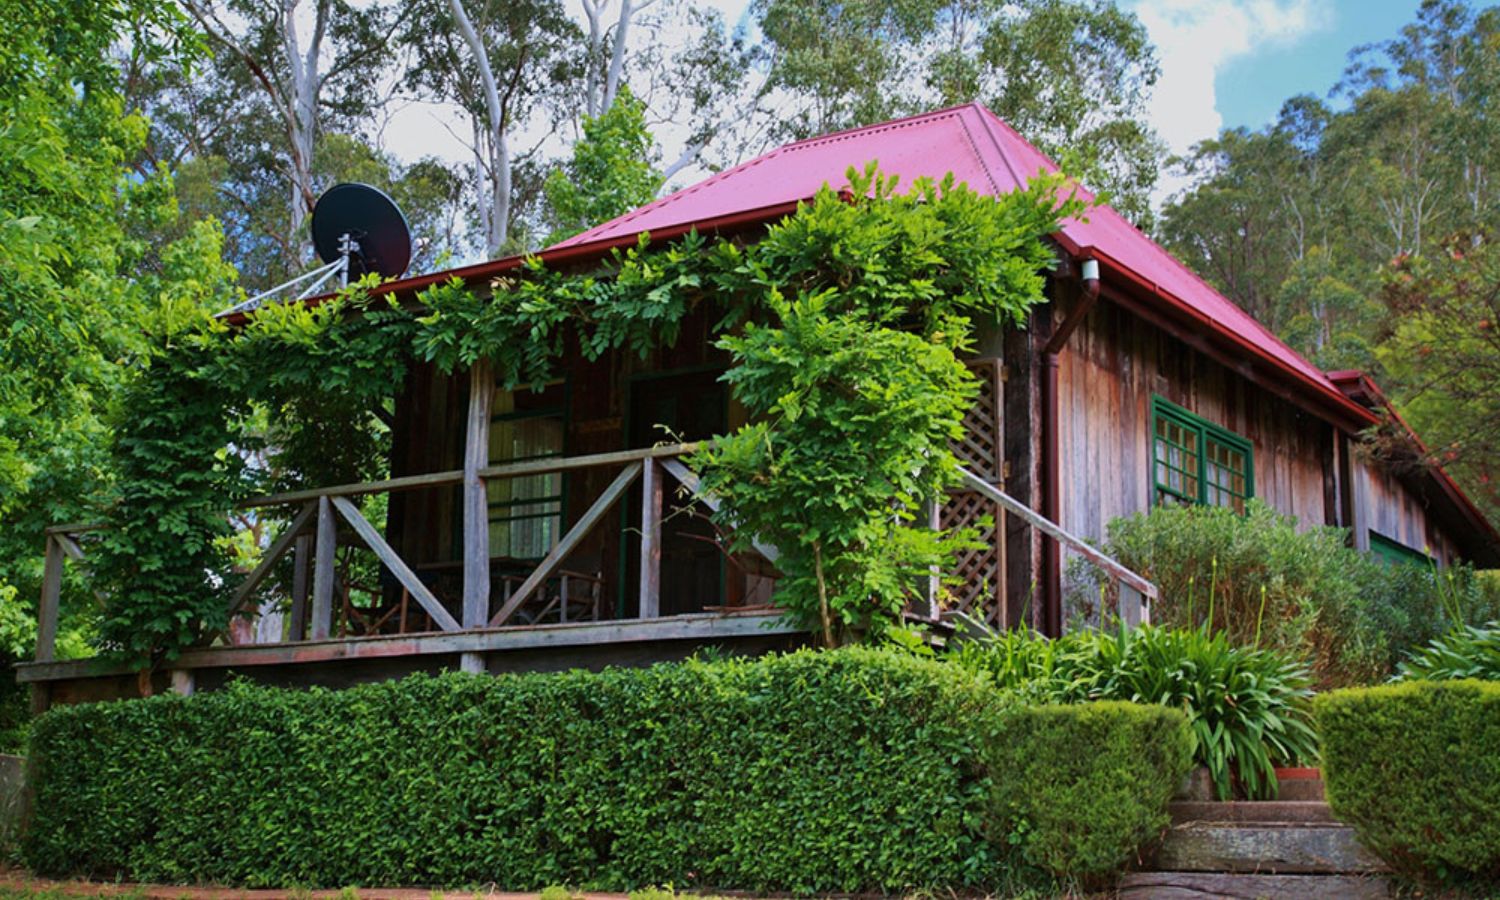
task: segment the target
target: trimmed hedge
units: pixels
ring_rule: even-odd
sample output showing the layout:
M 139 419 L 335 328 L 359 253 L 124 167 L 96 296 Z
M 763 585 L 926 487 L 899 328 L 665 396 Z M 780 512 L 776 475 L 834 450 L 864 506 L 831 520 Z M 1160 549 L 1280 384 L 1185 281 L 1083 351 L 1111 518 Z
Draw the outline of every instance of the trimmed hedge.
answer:
M 1095 881 L 1132 863 L 1138 850 L 1161 834 L 1170 822 L 1165 807 L 1192 764 L 1192 742 L 1185 715 L 1175 709 L 1114 701 L 1074 705 L 1053 705 L 1016 709 L 1000 716 L 987 753 L 993 784 L 993 812 L 1009 843 L 1019 847 L 1025 861 L 1055 874 L 1064 874 L 1086 881 Z
M 1339 817 L 1354 826 L 1362 843 L 1400 870 L 1428 880 L 1500 879 L 1500 682 L 1465 681 L 1421 682 L 1340 691 L 1317 698 L 1314 709 L 1323 743 L 1322 760 L 1328 800 Z
M 604 671 L 504 676 L 428 675 L 341 690 L 284 691 L 239 683 L 210 694 L 59 708 L 38 719 L 31 740 L 36 813 L 23 847 L 27 861 L 39 874 L 117 876 L 150 881 L 286 886 L 501 884 L 514 890 L 566 883 L 613 889 L 653 884 L 809 892 L 983 887 L 1007 876 L 1019 860 L 997 832 L 984 750 L 986 737 L 1022 741 L 1082 768 L 1080 811 L 1092 798 L 1114 805 L 1120 798 L 1095 792 L 1108 771 L 1177 762 L 1145 742 L 1179 740 L 1163 725 L 1146 725 L 1117 740 L 1102 740 L 1097 717 L 1079 713 L 1075 733 L 1055 714 L 1013 709 L 1003 695 L 957 667 L 887 652 L 850 650 Z M 1079 841 L 1091 864 L 1158 827 L 1161 806 L 1148 790 L 1121 820 L 1089 810 L 1074 828 L 1120 832 Z M 1081 773 L 1033 765 L 1000 781 L 1009 793 L 1037 794 Z M 1156 721 L 1159 713 L 1121 708 L 1099 716 Z M 1067 864 L 1067 851 L 1034 857 L 1043 865 Z

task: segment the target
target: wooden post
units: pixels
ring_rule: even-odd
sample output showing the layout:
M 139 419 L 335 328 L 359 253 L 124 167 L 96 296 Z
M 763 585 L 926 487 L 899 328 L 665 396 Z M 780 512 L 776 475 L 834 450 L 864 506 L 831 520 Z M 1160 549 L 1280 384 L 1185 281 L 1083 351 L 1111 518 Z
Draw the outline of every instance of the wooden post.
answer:
M 490 585 L 490 553 L 488 500 L 486 482 L 479 474 L 489 463 L 489 431 L 494 384 L 492 367 L 487 359 L 480 359 L 471 368 L 464 460 L 463 501 L 463 579 L 462 626 L 467 629 L 484 627 L 489 616 Z
M 64 558 L 63 544 L 53 535 L 49 534 L 46 538 L 43 584 L 38 613 L 39 617 L 35 660 L 39 662 L 51 661 L 54 657 L 59 614 L 59 607 Z
M 935 565 L 929 568 L 926 589 L 926 608 L 924 612 L 925 618 L 936 621 L 939 617 L 939 597 L 942 585 L 942 574 L 939 566 Z M 941 530 L 941 505 L 939 501 L 933 500 L 924 504 L 924 510 L 928 528 L 935 532 Z
M 326 640 L 331 634 L 337 533 L 334 509 L 328 497 L 319 497 L 318 510 L 314 566 L 311 631 L 310 640 Z
M 191 696 L 195 690 L 195 679 L 193 671 L 188 669 L 173 669 L 170 674 L 172 692 L 181 696 Z
M 1118 586 L 1118 614 L 1123 624 L 1130 629 L 1134 629 L 1142 625 L 1146 607 L 1143 594 L 1130 585 L 1120 582 Z
M 306 640 L 307 628 L 307 607 L 313 548 L 313 537 L 309 535 L 302 535 L 297 538 L 294 548 L 292 594 L 291 606 L 289 618 L 289 640 L 294 641 Z
M 642 487 L 643 493 L 640 553 L 639 617 L 643 619 L 657 618 L 660 614 L 660 574 L 663 495 L 663 481 L 659 464 L 655 460 L 646 459 L 642 472 Z

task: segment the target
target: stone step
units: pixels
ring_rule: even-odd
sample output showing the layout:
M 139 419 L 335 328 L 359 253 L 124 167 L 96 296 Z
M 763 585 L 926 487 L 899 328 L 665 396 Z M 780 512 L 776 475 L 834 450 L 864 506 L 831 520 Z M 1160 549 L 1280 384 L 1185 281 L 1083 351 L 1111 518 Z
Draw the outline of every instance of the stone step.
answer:
M 1280 800 L 1276 801 L 1174 801 L 1167 807 L 1174 823 L 1214 822 L 1285 824 L 1338 824 L 1327 804 L 1320 801 L 1301 801 Z
M 1320 777 L 1281 777 L 1278 781 L 1278 790 L 1277 799 L 1283 801 L 1321 801 L 1325 800 L 1324 791 L 1324 783 Z
M 1358 843 L 1351 827 L 1329 824 L 1242 824 L 1230 822 L 1195 822 L 1173 826 L 1166 835 L 1151 868 L 1161 871 L 1286 874 L 1336 874 L 1382 872 L 1387 870 L 1385 864 Z
M 1118 897 L 1124 900 L 1259 900 L 1264 897 L 1282 900 L 1322 900 L 1326 898 L 1346 898 L 1350 900 L 1374 900 L 1391 896 L 1391 885 L 1383 877 L 1360 875 L 1280 875 L 1183 872 L 1144 872 L 1127 874 L 1120 880 Z

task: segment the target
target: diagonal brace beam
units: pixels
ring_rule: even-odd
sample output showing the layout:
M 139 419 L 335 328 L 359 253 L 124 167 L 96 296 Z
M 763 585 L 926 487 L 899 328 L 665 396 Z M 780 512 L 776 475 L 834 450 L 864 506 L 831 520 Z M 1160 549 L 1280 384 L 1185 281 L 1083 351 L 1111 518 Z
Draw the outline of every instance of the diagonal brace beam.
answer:
M 278 538 L 268 549 L 261 561 L 247 577 L 234 594 L 229 607 L 229 612 L 231 616 L 240 611 L 246 601 L 261 583 L 270 573 L 275 565 L 293 545 L 296 539 L 317 512 L 317 502 L 310 502 L 305 504 Z
M 685 487 L 694 497 L 698 501 L 702 503 L 712 511 L 717 512 L 721 504 L 719 499 L 711 493 L 702 491 L 699 476 L 678 459 L 665 459 L 661 461 L 662 467 Z M 758 540 L 752 540 L 752 546 L 755 552 L 768 562 L 775 564 L 779 556 L 779 551 L 772 545 L 763 543 Z
M 534 594 L 583 538 L 613 506 L 619 498 L 641 474 L 643 467 L 641 462 L 636 461 L 627 466 L 605 490 L 578 521 L 563 537 L 532 573 L 517 589 L 489 622 L 491 628 L 503 625 L 514 612 Z
M 461 631 L 461 625 L 447 610 L 430 590 L 410 568 L 350 501 L 343 497 L 332 497 L 332 502 L 335 508 L 413 597 L 444 631 Z

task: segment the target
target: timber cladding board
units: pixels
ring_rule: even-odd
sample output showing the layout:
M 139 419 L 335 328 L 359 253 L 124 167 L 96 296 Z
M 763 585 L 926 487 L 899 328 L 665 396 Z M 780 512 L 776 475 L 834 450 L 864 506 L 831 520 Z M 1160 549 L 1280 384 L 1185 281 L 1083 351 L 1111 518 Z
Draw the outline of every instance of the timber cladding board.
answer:
M 1306 525 L 1325 523 L 1325 458 L 1334 430 L 1115 303 L 1106 300 L 1097 303 L 1061 354 L 1059 370 L 1062 524 L 1087 537 L 1101 538 L 1110 519 L 1148 509 L 1153 499 L 1151 397 L 1157 394 L 1253 444 L 1256 495 L 1281 512 L 1296 515 Z
M 1357 450 L 1354 464 L 1355 494 L 1363 515 L 1362 526 L 1368 531 L 1444 562 L 1452 561 L 1458 554 L 1450 537 L 1431 525 L 1426 506 L 1421 497 L 1394 475 L 1381 471 L 1370 462 L 1359 460 Z

